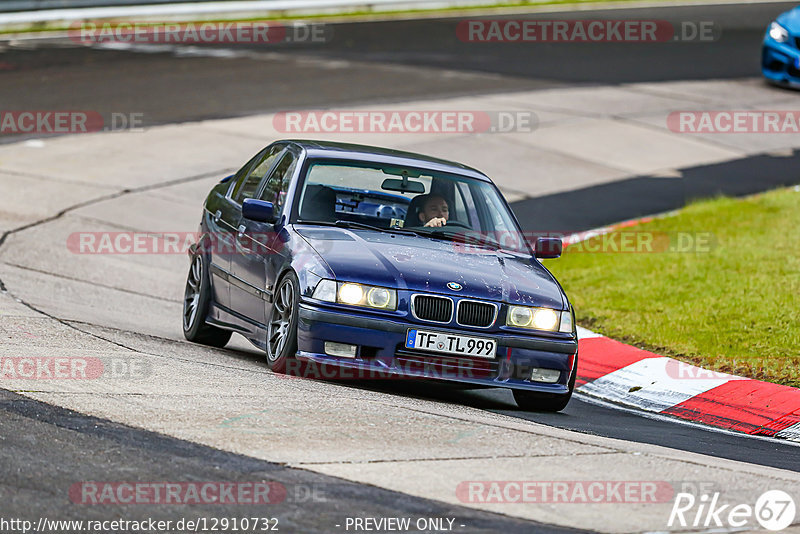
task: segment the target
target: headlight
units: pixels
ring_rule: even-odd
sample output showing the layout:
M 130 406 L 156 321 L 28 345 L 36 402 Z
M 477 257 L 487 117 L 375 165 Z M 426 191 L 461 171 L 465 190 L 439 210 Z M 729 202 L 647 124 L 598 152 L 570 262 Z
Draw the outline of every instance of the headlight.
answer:
M 378 308 L 386 308 L 392 300 L 392 294 L 388 289 L 380 287 L 372 287 L 367 293 L 367 302 L 370 306 Z
M 534 311 L 532 322 L 532 327 L 542 330 L 555 330 L 558 328 L 559 318 L 558 313 L 554 310 L 546 308 L 539 308 Z
M 538 308 L 518 306 L 511 306 L 508 313 L 506 325 L 515 327 L 551 331 L 572 332 L 572 318 L 569 311 L 561 312 L 548 308 Z
M 524 327 L 530 326 L 533 316 L 533 312 L 531 308 L 515 306 L 510 308 L 508 316 L 507 324 L 511 326 Z
M 361 285 L 352 283 L 346 283 L 339 286 L 338 297 L 339 302 L 352 305 L 357 305 L 364 300 L 364 292 Z
M 768 33 L 771 38 L 776 41 L 782 43 L 788 41 L 789 37 L 788 31 L 782 26 L 776 22 L 772 22 L 769 27 Z
M 368 307 L 386 310 L 395 310 L 397 306 L 397 299 L 396 290 L 385 288 L 347 282 L 338 284 L 338 295 L 337 302 L 350 305 Z
M 326 279 L 319 282 L 313 293 L 312 297 L 321 300 L 356 306 L 360 306 L 393 311 L 397 308 L 397 295 L 395 289 L 371 286 L 349 282 L 337 282 Z

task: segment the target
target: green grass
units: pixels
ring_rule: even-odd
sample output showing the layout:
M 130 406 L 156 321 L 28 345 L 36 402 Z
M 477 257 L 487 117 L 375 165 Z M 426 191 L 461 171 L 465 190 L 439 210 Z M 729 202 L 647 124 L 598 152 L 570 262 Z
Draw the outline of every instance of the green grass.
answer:
M 691 204 L 677 214 L 627 229 L 631 232 L 654 232 L 654 250 L 669 241 L 674 244 L 678 233 L 711 233 L 713 245 L 691 252 L 613 253 L 572 252 L 567 248 L 563 257 L 546 264 L 560 280 L 574 305 L 579 324 L 613 338 L 707 368 L 793 386 L 800 386 L 800 191 L 793 187 L 742 199 L 719 198 Z M 617 231 L 614 236 L 617 243 L 623 236 Z

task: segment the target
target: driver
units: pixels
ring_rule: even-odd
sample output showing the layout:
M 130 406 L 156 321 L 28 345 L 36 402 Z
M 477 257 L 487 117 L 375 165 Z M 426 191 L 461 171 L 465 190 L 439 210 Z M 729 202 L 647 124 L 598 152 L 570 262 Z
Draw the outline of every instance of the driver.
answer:
M 444 197 L 438 194 L 429 194 L 418 213 L 419 221 L 426 227 L 441 227 L 446 225 L 449 218 L 449 209 L 448 204 Z

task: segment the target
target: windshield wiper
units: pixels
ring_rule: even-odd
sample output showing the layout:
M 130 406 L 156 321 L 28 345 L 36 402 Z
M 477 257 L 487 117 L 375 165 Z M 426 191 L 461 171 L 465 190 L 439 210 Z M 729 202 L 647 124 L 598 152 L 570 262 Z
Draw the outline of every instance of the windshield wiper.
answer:
M 335 226 L 345 228 L 353 228 L 366 229 L 383 232 L 392 233 L 392 232 L 409 233 L 409 231 L 404 229 L 398 228 L 385 228 L 372 225 L 355 221 L 337 220 L 334 224 Z
M 440 231 L 414 231 L 419 235 L 435 239 L 459 243 L 465 245 L 482 247 L 494 250 L 498 250 L 502 248 L 498 242 L 486 236 L 474 236 L 467 233 Z
M 446 227 L 439 227 L 435 230 L 431 230 L 408 228 L 382 228 L 367 224 L 353 221 L 337 220 L 334 224 L 339 227 L 350 228 L 360 228 L 376 230 L 386 232 L 393 232 L 409 234 L 413 234 L 418 236 L 447 241 L 460 242 L 466 245 L 483 247 L 493 250 L 499 250 L 502 246 L 497 242 L 487 236 L 478 237 L 467 233 L 459 232 L 455 229 L 450 233 Z
M 344 220 L 341 219 L 334 222 L 324 221 L 301 221 L 306 223 L 345 228 L 351 228 L 364 229 L 388 233 L 395 233 L 408 234 L 435 239 L 456 242 L 462 241 L 464 245 L 473 245 L 488 248 L 492 250 L 498 250 L 502 247 L 499 243 L 487 236 L 476 237 L 465 233 L 455 233 L 420 229 L 389 227 L 391 228 L 384 228 L 360 222 Z
M 426 237 L 433 237 L 431 232 L 418 229 L 394 227 L 384 228 L 375 226 L 360 222 L 343 220 L 337 220 L 333 225 L 344 228 L 357 228 L 374 230 L 389 233 L 395 233 L 408 234 Z
M 394 233 L 417 234 L 415 231 L 401 228 L 385 228 L 354 221 L 338 220 L 334 222 L 326 221 L 299 221 L 305 224 L 312 224 L 328 226 L 333 226 L 343 228 L 353 228 L 364 229 L 388 233 Z M 419 235 L 424 235 L 420 233 Z
M 387 231 L 387 229 L 372 225 L 364 223 L 352 221 L 342 220 L 336 220 L 333 224 L 338 227 L 347 228 L 357 228 L 374 230 L 379 231 Z

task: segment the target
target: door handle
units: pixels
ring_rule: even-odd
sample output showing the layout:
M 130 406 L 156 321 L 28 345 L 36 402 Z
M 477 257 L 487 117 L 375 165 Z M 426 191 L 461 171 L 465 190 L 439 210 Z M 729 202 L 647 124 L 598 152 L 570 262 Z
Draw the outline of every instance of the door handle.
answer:
M 245 237 L 246 226 L 244 225 L 240 225 L 237 230 L 237 243 L 244 248 L 245 246 L 243 242 Z

